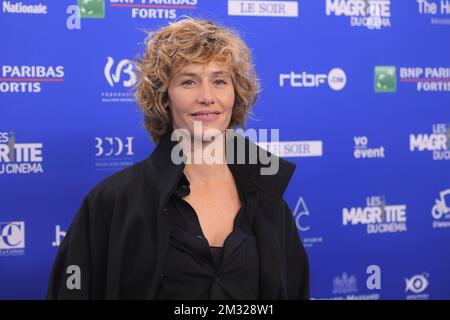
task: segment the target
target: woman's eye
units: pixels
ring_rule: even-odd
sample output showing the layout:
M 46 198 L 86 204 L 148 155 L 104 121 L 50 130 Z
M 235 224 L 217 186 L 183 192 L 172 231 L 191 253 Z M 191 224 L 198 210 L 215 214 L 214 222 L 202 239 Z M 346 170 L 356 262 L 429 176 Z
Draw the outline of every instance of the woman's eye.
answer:
M 215 83 L 221 85 L 225 85 L 228 83 L 224 80 L 216 80 Z
M 182 85 L 192 85 L 194 82 L 191 80 L 186 80 L 182 82 Z

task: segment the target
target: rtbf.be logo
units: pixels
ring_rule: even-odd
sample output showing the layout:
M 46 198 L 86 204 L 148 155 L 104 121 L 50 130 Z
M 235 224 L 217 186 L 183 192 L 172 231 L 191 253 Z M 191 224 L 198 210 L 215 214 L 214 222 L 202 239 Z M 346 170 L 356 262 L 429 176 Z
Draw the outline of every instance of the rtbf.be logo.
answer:
M 340 91 L 345 87 L 347 82 L 347 78 L 345 72 L 340 68 L 334 68 L 327 74 L 323 74 L 321 73 L 315 74 L 304 71 L 297 73 L 293 71 L 289 73 L 283 73 L 279 75 L 279 86 L 284 87 L 285 85 L 296 88 L 306 88 L 319 87 L 326 83 L 327 83 L 332 90 L 336 91 Z
M 24 255 L 25 241 L 25 221 L 13 221 L 11 222 L 0 222 L 0 256 L 20 255 Z
M 43 147 L 43 143 L 16 143 L 15 132 L 0 132 L 0 174 L 20 174 L 43 173 L 43 169 L 42 165 L 43 161 L 42 151 Z

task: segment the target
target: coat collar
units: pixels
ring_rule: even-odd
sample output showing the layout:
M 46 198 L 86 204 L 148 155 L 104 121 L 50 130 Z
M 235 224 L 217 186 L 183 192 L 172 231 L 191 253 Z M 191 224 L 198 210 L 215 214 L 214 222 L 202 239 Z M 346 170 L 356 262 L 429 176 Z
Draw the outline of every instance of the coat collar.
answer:
M 232 139 L 234 143 L 234 163 L 229 165 L 230 169 L 233 170 L 234 176 L 245 181 L 249 179 L 254 181 L 257 189 L 264 191 L 277 198 L 281 198 L 295 170 L 296 165 L 269 152 L 263 149 L 247 138 L 232 132 L 232 134 L 227 136 L 227 140 Z M 176 186 L 181 176 L 185 166 L 184 163 L 177 164 L 172 161 L 171 156 L 172 152 L 181 152 L 181 145 L 176 141 L 170 140 L 173 130 L 169 130 L 166 134 L 162 136 L 151 155 L 147 158 L 147 162 L 153 169 L 153 174 L 156 174 L 156 186 L 161 197 L 162 203 L 166 202 Z M 261 169 L 270 166 L 262 163 L 259 156 L 262 152 L 271 157 L 279 162 L 279 168 L 276 174 L 272 175 L 261 175 Z M 257 159 L 256 163 L 247 163 L 241 164 L 237 162 L 237 149 L 240 142 L 245 144 L 246 159 L 248 159 L 249 150 L 257 150 Z

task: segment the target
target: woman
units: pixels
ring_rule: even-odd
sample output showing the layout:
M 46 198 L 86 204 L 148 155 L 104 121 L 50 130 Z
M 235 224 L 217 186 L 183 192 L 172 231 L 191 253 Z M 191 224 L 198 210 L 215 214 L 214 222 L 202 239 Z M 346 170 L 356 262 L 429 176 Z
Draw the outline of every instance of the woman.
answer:
M 188 18 L 169 25 L 150 35 L 144 58 L 136 63 L 140 75 L 135 95 L 144 115 L 144 124 L 156 146 L 150 157 L 109 177 L 97 185 L 86 197 L 59 250 L 49 283 L 48 298 L 75 299 L 309 299 L 309 268 L 307 255 L 299 238 L 291 210 L 283 198 L 283 193 L 296 166 L 272 155 L 279 163 L 275 175 L 261 175 L 264 165 L 259 157 L 255 163 L 236 161 L 243 149 L 248 160 L 252 150 L 263 151 L 250 141 L 231 134 L 229 129 L 245 125 L 245 119 L 256 100 L 259 88 L 248 48 L 236 33 L 205 20 Z M 204 157 L 209 154 L 214 156 L 213 163 Z M 244 149 L 235 147 L 244 141 Z M 178 162 L 176 155 L 181 155 L 183 160 Z

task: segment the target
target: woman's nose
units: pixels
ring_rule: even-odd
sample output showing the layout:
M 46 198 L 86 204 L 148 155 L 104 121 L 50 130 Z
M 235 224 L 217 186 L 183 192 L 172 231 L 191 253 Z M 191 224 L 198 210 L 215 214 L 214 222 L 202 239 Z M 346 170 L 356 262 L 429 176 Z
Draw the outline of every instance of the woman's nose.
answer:
M 209 84 L 205 84 L 200 87 L 200 88 L 197 99 L 198 101 L 198 103 L 207 105 L 212 104 L 216 101 L 214 101 L 213 93 L 211 89 Z

